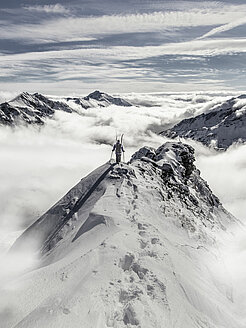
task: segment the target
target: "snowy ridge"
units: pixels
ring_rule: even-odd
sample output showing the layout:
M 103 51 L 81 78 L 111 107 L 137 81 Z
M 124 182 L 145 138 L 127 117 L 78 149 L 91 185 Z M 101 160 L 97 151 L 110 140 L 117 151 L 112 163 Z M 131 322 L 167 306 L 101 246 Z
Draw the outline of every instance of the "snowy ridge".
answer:
M 17 240 L 12 248 L 12 251 L 16 250 L 20 250 L 21 247 L 28 247 L 32 240 L 39 240 L 39 245 L 41 245 L 40 253 L 44 253 L 51 249 L 60 237 L 59 236 L 60 231 L 73 219 L 73 217 L 82 206 L 94 191 L 94 198 L 96 198 L 97 191 L 95 190 L 111 169 L 112 169 L 113 165 L 107 163 L 100 167 L 82 180 L 73 188 L 59 201 L 24 232 Z M 101 196 L 101 188 L 99 194 Z
M 233 238 L 230 226 L 241 225 L 233 216 L 226 211 L 200 175 L 194 164 L 194 148 L 181 143 L 167 143 L 156 149 L 145 147 L 134 154 L 129 164 L 114 165 L 107 163 L 83 179 L 19 238 L 13 247 L 12 252 L 30 246 L 30 241 L 39 239 L 41 254 L 39 268 L 28 273 L 19 281 L 13 282 L 11 290 L 16 291 L 13 305 L 15 315 L 5 318 L 4 327 L 28 328 L 41 327 L 106 327 L 123 328 L 128 327 L 189 328 L 214 327 L 241 328 L 245 326 L 234 311 L 233 292 L 228 282 L 226 274 L 222 277 L 217 275 L 214 268 L 220 266 L 226 271 L 218 248 L 220 244 Z M 8 297 L 11 292 L 5 291 L 2 296 Z M 89 192 L 88 197 L 78 202 Z M 47 248 L 47 236 L 52 236 L 49 240 Z
M 246 142 L 246 95 L 240 95 L 242 96 L 232 98 L 219 105 L 217 105 L 208 112 L 197 116 L 196 117 L 183 120 L 172 128 L 168 130 L 161 132 L 162 135 L 172 138 L 182 137 L 183 138 L 189 138 L 201 142 L 206 145 L 221 149 L 226 149 L 234 143 Z
M 59 101 L 50 99 L 38 93 L 31 94 L 24 92 L 19 95 L 11 101 L 0 104 L 0 124 L 9 125 L 14 125 L 19 123 L 43 125 L 46 118 L 52 118 L 56 111 L 64 111 L 70 113 L 75 112 L 80 114 L 80 110 L 97 107 L 106 107 L 113 104 L 119 106 L 133 106 L 130 103 L 120 98 L 115 98 L 107 94 L 96 91 L 83 98 L 75 97 L 77 98 L 61 98 Z

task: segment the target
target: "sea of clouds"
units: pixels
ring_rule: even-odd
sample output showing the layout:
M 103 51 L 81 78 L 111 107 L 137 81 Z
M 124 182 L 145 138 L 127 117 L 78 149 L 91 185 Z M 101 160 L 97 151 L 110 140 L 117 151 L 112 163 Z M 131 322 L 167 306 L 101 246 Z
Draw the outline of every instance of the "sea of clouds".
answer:
M 80 110 L 80 114 L 73 113 L 57 112 L 53 119 L 49 119 L 43 127 L 20 127 L 13 129 L 1 125 L 0 132 L 0 152 L 1 156 L 0 177 L 0 206 L 1 210 L 0 233 L 0 253 L 4 254 L 21 232 L 26 228 L 48 209 L 84 176 L 110 159 L 112 146 L 115 141 L 115 135 L 124 133 L 124 144 L 126 151 L 126 160 L 130 159 L 131 155 L 143 145 L 158 147 L 168 139 L 161 137 L 158 133 L 183 119 L 209 110 L 214 106 L 231 97 L 231 95 L 226 93 L 194 94 L 124 94 L 124 98 L 134 103 L 133 107 L 124 107 L 112 106 L 105 108 L 96 108 L 85 110 Z M 226 208 L 246 224 L 246 145 L 231 146 L 226 152 L 217 152 L 193 141 L 187 141 L 196 149 L 196 165 L 201 171 L 202 177 L 207 180 L 212 190 L 220 199 Z M 231 273 L 237 283 L 240 291 L 245 279 L 246 267 L 242 265 L 242 260 L 246 259 L 245 233 L 237 230 L 238 244 L 229 245 L 225 252 L 225 258 L 233 263 L 229 267 L 234 268 Z M 5 267 L 9 269 L 2 272 L 6 277 L 16 271 L 16 263 L 19 263 L 17 273 L 36 260 L 29 254 L 24 254 L 17 262 L 14 258 L 14 265 L 7 262 Z M 0 96 L 6 100 L 10 99 L 10 94 L 1 92 Z
M 137 150 L 144 145 L 158 147 L 167 140 L 157 134 L 161 131 L 168 128 L 184 118 L 190 117 L 209 110 L 214 106 L 231 97 L 227 94 L 162 94 L 133 94 L 124 94 L 124 97 L 136 105 L 129 107 L 112 106 L 105 108 L 94 108 L 80 111 L 80 115 L 73 113 L 57 112 L 54 118 L 47 121 L 44 127 L 20 127 L 13 129 L 2 126 L 0 130 L 0 150 L 1 156 L 0 179 L 0 206 L 2 210 L 0 226 L 0 231 L 19 231 L 24 229 L 36 219 L 75 184 L 81 178 L 100 165 L 109 160 L 111 153 L 111 148 L 115 140 L 115 135 L 124 133 L 124 142 L 126 150 L 126 161 Z M 196 149 L 196 164 L 216 195 L 220 198 L 225 207 L 237 217 L 246 221 L 245 215 L 246 183 L 246 146 L 233 146 L 225 152 L 219 153 L 198 143 L 190 142 Z M 10 94 L 6 93 L 0 93 L 7 101 Z

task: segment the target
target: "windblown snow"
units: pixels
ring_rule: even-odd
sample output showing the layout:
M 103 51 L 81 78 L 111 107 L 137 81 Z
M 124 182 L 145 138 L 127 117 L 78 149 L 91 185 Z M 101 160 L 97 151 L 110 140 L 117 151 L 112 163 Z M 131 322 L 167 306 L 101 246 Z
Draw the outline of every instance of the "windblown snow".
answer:
M 10 281 L 1 286 L 2 299 L 8 300 L 8 305 L 1 304 L 1 328 L 72 327 L 100 328 L 104 327 L 181 328 L 244 328 L 246 323 L 236 309 L 234 293 L 220 249 L 226 243 L 234 238 L 232 231 L 234 227 L 242 228 L 241 223 L 225 210 L 218 199 L 212 192 L 194 164 L 194 148 L 182 143 L 168 142 L 157 149 L 144 147 L 134 154 L 128 164 L 107 163 L 99 168 L 83 179 L 37 221 L 26 230 L 13 245 L 9 255 L 15 257 L 28 251 L 31 244 L 39 256 L 36 266 L 22 275 L 19 279 Z

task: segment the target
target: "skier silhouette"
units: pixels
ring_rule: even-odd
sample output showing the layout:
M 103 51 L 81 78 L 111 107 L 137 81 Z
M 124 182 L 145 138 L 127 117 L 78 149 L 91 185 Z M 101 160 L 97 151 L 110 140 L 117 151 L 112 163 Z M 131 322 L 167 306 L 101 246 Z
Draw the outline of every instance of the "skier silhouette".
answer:
M 119 138 L 116 143 L 114 145 L 112 151 L 113 153 L 115 150 L 116 158 L 116 162 L 117 164 L 121 162 L 121 158 L 122 152 L 126 152 L 125 151 L 122 144 L 121 145 Z

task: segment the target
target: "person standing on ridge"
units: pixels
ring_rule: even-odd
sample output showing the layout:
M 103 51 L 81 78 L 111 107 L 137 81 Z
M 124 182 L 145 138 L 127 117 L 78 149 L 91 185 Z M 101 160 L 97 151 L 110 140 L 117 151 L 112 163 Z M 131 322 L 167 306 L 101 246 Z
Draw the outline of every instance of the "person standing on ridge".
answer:
M 125 151 L 122 144 L 121 145 L 119 138 L 116 143 L 114 145 L 112 151 L 113 153 L 115 150 L 116 158 L 116 162 L 118 165 L 121 161 L 121 158 L 122 152 L 126 152 Z

